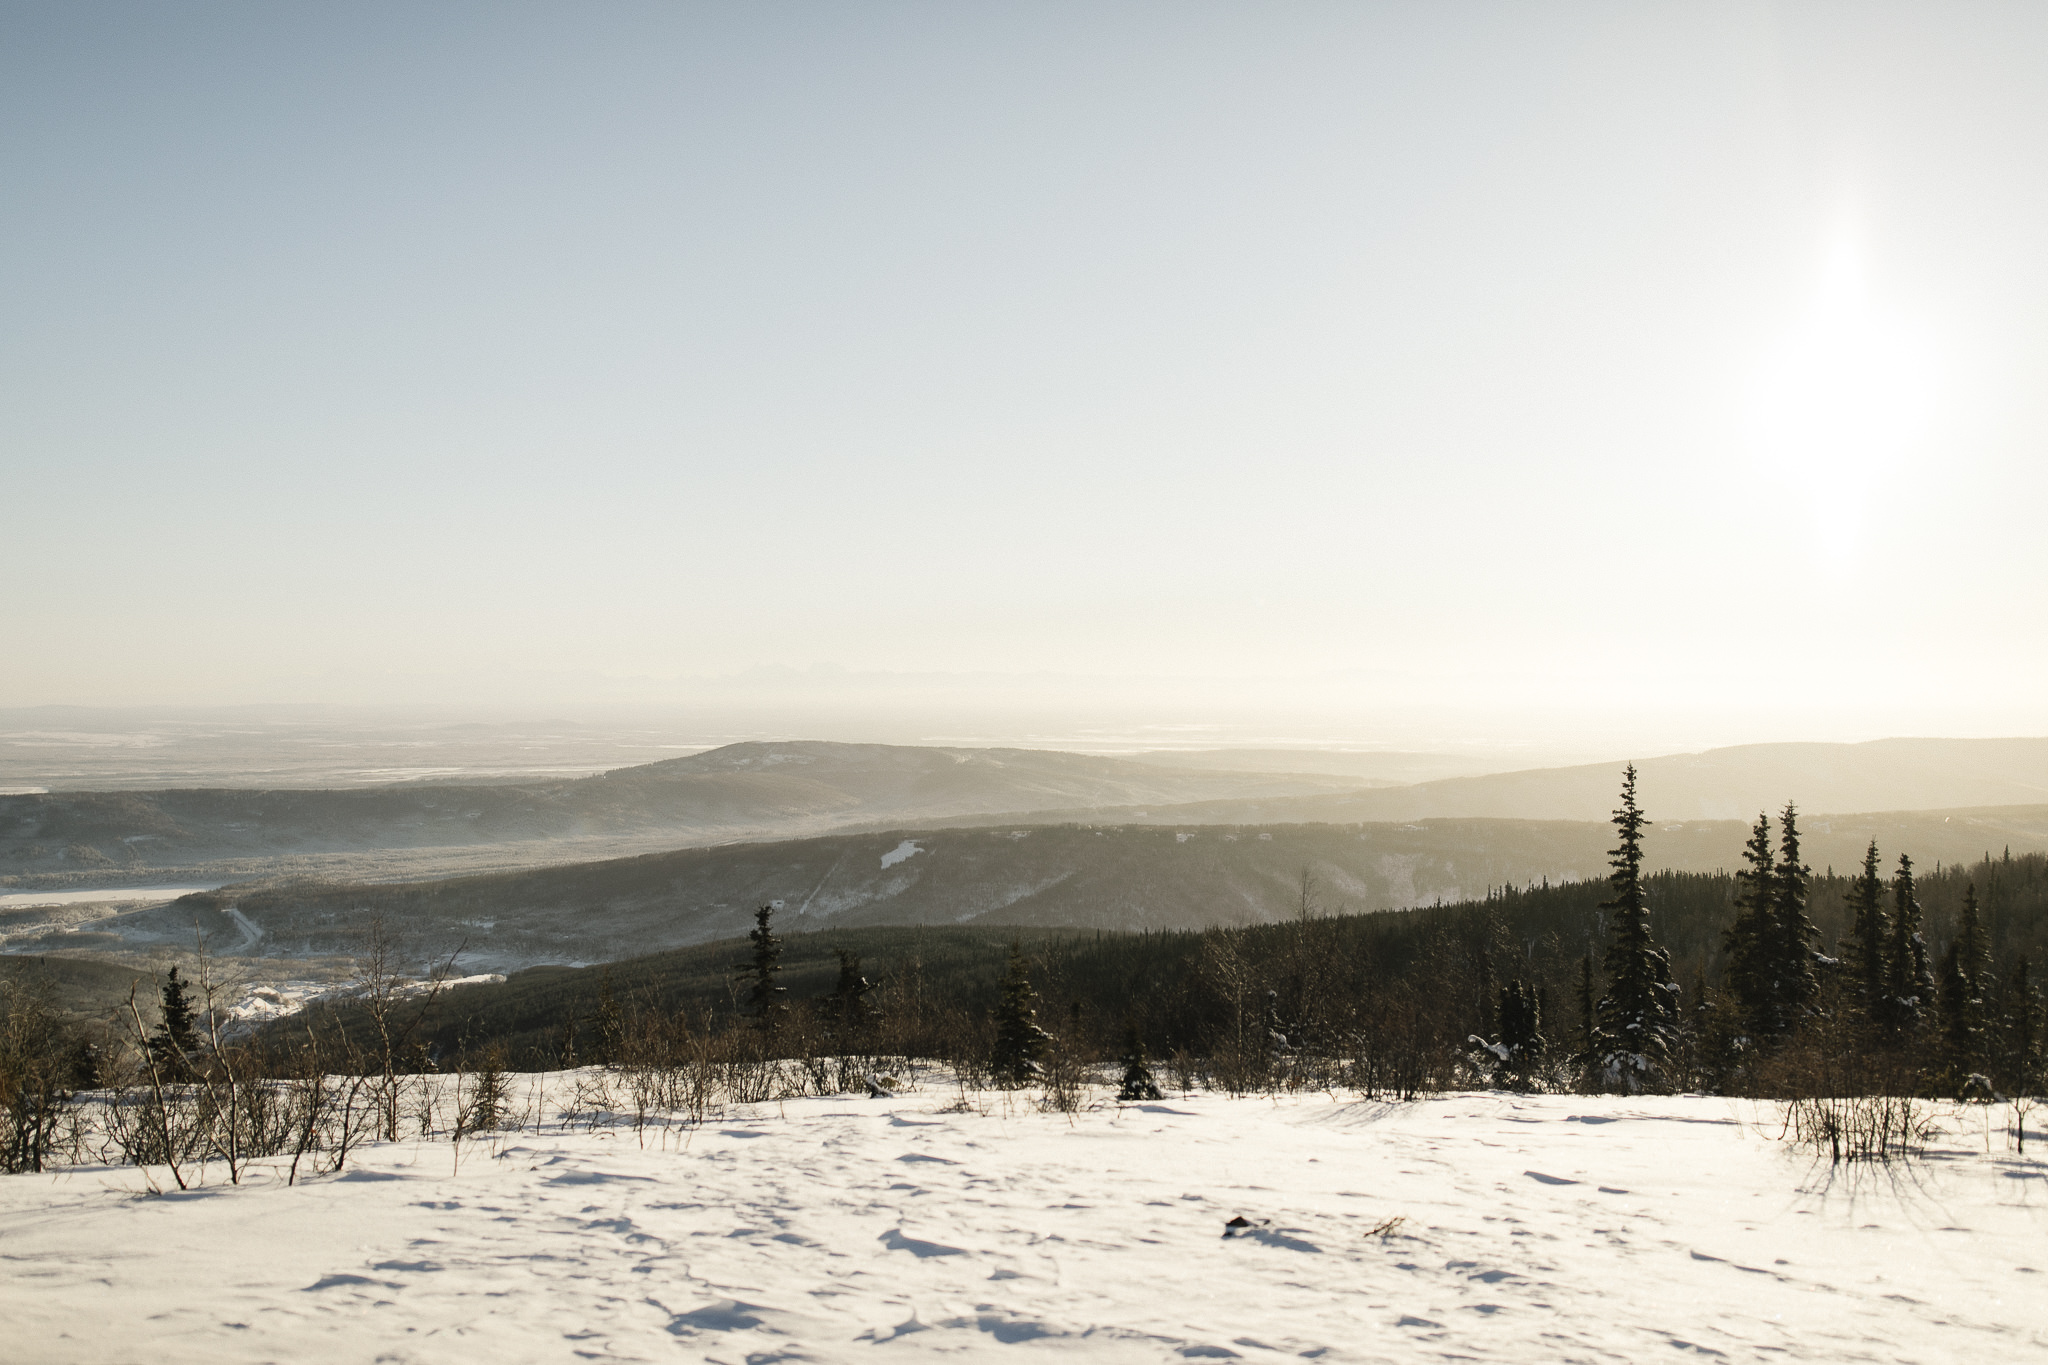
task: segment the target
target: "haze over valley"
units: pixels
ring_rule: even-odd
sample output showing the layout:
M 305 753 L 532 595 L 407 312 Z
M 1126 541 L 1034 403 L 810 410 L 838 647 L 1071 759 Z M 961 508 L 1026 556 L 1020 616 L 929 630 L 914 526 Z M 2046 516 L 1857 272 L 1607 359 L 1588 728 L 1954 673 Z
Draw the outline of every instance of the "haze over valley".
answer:
M 1987 0 L 1762 3 L 735 0 L 4 3 L 0 11 L 0 1237 L 7 1365 L 850 1360 L 1323 1361 L 2048 1359 L 2048 993 L 2048 7 Z
M 797 928 L 958 923 L 1124 930 L 1276 922 L 1303 910 L 1303 876 L 1316 913 L 1401 909 L 1480 898 L 1498 886 L 1601 879 L 1606 872 L 1612 763 L 1359 787 L 1374 755 L 1256 751 L 1133 757 L 798 741 L 749 742 L 590 776 L 510 785 L 417 783 L 378 787 L 62 792 L 0 797 L 0 936 L 7 951 L 144 964 L 204 940 L 256 980 L 333 976 L 358 953 L 373 915 L 404 932 L 414 971 L 452 953 L 465 970 L 501 972 L 550 963 L 578 965 L 743 934 L 757 905 L 771 903 Z M 1807 857 L 1819 868 L 1852 868 L 1872 839 L 1929 863 L 1968 861 L 1992 852 L 2048 850 L 2048 789 L 2048 740 L 1887 740 L 1858 745 L 1769 745 L 1645 759 L 1637 764 L 1646 796 L 1659 802 L 1648 853 L 1652 868 L 1704 872 L 1732 867 L 1752 818 L 1806 792 Z M 1260 772 L 1255 762 L 1289 763 L 1322 772 Z M 1428 756 L 1394 755 L 1390 761 L 1427 769 Z

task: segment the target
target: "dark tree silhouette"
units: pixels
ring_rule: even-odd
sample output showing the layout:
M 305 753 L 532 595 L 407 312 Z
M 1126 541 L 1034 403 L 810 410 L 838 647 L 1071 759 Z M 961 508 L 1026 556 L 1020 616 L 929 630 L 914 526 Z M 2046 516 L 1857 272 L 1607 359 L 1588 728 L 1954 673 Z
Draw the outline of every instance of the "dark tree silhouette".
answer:
M 1938 1007 L 1941 1038 L 1941 1087 L 1959 1095 L 1969 1086 L 1971 1077 L 1982 1073 L 1988 1064 L 1987 999 L 1992 980 L 1990 956 L 1975 887 L 1973 882 L 1966 886 L 1956 934 L 1943 956 Z
M 1918 902 L 1910 857 L 1902 853 L 1892 881 L 1891 942 L 1887 957 L 1886 1031 L 1893 1046 L 1910 1046 L 1923 1036 L 1931 1019 L 1936 990 L 1924 936 L 1921 906 Z
M 1605 1080 L 1633 1091 L 1663 1085 L 1680 1036 L 1678 988 L 1672 976 L 1668 951 L 1658 946 L 1652 937 L 1643 879 L 1642 831 L 1649 825 L 1636 800 L 1636 771 L 1632 763 L 1625 771 L 1619 808 L 1612 814 L 1621 842 L 1610 854 L 1612 897 L 1599 908 L 1612 912 L 1613 930 L 1605 961 L 1609 990 L 1596 1009 L 1599 1031 L 1598 1050 Z
M 201 1046 L 195 1011 L 191 1005 L 186 984 L 180 977 L 178 967 L 174 965 L 169 968 L 160 993 L 161 1023 L 147 1041 L 151 1056 L 169 1077 L 183 1078 L 193 1073 L 194 1059 Z
M 1736 874 L 1736 919 L 1723 935 L 1723 946 L 1728 956 L 1727 987 L 1733 996 L 1745 1034 L 1737 1050 L 1759 1049 L 1777 1041 L 1781 1031 L 1775 984 L 1775 937 L 1776 871 L 1769 818 L 1760 812 L 1743 852 L 1743 866 Z
M 1127 1025 L 1124 1051 L 1120 1061 L 1123 1070 L 1118 1096 L 1120 1101 L 1130 1102 L 1160 1100 L 1163 1096 L 1149 1067 L 1137 1026 Z
M 1595 977 L 1592 953 L 1581 955 L 1574 991 L 1578 1010 L 1576 1046 L 1572 1061 L 1582 1078 L 1591 1075 L 1597 1068 L 1597 1050 L 1598 1030 Z
M 842 1043 L 861 1037 L 874 1022 L 875 1009 L 867 997 L 875 988 L 861 973 L 861 960 L 858 954 L 844 948 L 834 949 L 839 965 L 837 981 L 828 1002 L 831 1024 Z
M 1997 1065 L 1999 1084 L 2008 1095 L 2034 1097 L 2040 1094 L 2045 1079 L 2043 1071 L 2043 1005 L 2039 992 L 2031 985 L 2029 961 L 2025 955 L 2018 956 L 2001 991 Z
M 1012 942 L 998 1006 L 995 1012 L 996 1035 L 991 1056 L 991 1075 L 998 1085 L 1014 1089 L 1030 1083 L 1043 1074 L 1041 1059 L 1052 1038 L 1036 1021 L 1037 996 L 1030 983 L 1027 964 L 1019 942 Z
M 1536 1070 L 1541 1064 L 1548 1045 L 1541 1032 L 1542 1012 L 1539 994 L 1527 983 L 1518 979 L 1500 986 L 1497 1011 L 1498 1041 L 1484 1045 L 1485 1053 L 1491 1057 L 1491 1083 L 1497 1088 L 1528 1090 L 1534 1087 Z
M 1779 860 L 1773 871 L 1772 897 L 1774 953 L 1774 1010 L 1779 1038 L 1791 1034 L 1810 1013 L 1820 990 L 1819 931 L 1806 912 L 1812 871 L 1801 862 L 1796 806 L 1788 801 L 1781 815 Z
M 1850 933 L 1841 943 L 1857 1030 L 1867 1046 L 1881 1041 L 1888 1016 L 1886 1006 L 1890 926 L 1884 903 L 1884 889 L 1877 843 L 1871 840 L 1860 873 L 1851 883 L 1848 900 L 1853 917 Z
M 775 981 L 780 971 L 781 940 L 771 930 L 773 906 L 763 905 L 756 910 L 756 927 L 748 936 L 753 946 L 750 959 L 734 966 L 735 975 L 745 987 L 741 1006 L 763 1032 L 771 1032 L 780 1025 L 787 1013 L 787 1006 L 780 998 L 787 990 Z

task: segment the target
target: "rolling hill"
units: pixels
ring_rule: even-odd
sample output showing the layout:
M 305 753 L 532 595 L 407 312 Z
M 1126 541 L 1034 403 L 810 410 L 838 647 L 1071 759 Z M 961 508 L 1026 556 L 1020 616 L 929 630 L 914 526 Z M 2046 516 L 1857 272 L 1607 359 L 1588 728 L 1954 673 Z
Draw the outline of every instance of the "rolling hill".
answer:
M 1356 779 L 1324 774 L 1281 774 L 1188 770 L 1137 761 L 1045 751 L 788 742 L 742 744 L 580 779 L 503 785 L 404 785 L 342 789 L 183 789 L 152 792 L 64 792 L 0 797 L 0 876 L 13 884 L 55 885 L 227 863 L 229 876 L 262 873 L 264 860 L 347 853 L 436 850 L 459 865 L 468 850 L 501 850 L 508 866 L 720 840 L 787 836 L 864 823 L 904 824 L 943 818 L 983 818 L 1019 809 L 1074 808 L 1293 795 L 1349 788 Z
M 1665 820 L 1752 820 L 1759 811 L 1776 812 L 1789 798 L 1810 811 L 1916 811 L 2033 805 L 2048 801 L 2048 738 L 1982 739 L 1895 738 L 1855 744 L 1795 743 L 1751 745 L 1635 760 L 1646 801 Z M 1224 798 L 1165 807 L 1152 804 L 1111 809 L 1050 809 L 1012 818 L 1056 822 L 1078 819 L 1159 823 L 1410 822 L 1429 819 L 1606 819 L 1614 804 L 1622 760 L 1604 763 L 1454 777 L 1406 785 L 1289 797 Z
M 741 744 L 582 778 L 495 785 L 407 784 L 379 787 L 66 792 L 0 797 L 0 887 L 47 888 L 296 876 L 377 882 L 498 871 L 732 841 L 797 837 L 835 831 L 1084 823 L 1154 826 L 1406 823 L 1428 820 L 1604 820 L 1613 802 L 1619 762 L 1456 776 L 1395 786 L 1366 785 L 1463 761 L 1428 755 L 1316 755 L 1277 750 L 1105 757 L 1045 751 L 797 742 Z M 1796 796 L 1806 810 L 1934 810 L 2029 805 L 2048 800 L 2048 739 L 1971 740 L 1893 739 L 1861 744 L 1762 744 L 1639 760 L 1643 791 L 1663 821 L 1742 819 Z M 1285 763 L 1314 771 L 1266 772 L 1259 765 Z

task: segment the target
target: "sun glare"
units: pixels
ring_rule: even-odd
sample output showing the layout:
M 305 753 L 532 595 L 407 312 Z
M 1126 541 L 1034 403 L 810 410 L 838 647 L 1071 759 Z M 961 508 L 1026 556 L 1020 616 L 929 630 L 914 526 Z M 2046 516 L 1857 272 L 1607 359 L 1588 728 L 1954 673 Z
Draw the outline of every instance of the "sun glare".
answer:
M 1854 241 L 1845 238 L 1832 250 L 1812 301 L 1766 356 L 1751 389 L 1748 416 L 1751 445 L 1774 477 L 1796 486 L 1811 499 L 1816 525 L 1816 548 L 1824 560 L 1838 565 L 1853 557 L 1867 497 L 1925 433 L 1933 403 L 1935 368 L 1931 349 L 1923 335 L 1872 300 Z

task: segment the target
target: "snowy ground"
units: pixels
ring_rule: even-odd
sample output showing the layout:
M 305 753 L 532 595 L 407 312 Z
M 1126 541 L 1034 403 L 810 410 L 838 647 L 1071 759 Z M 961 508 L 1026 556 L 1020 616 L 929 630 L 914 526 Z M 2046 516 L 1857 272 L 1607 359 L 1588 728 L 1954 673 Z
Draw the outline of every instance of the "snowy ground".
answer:
M 748 1109 L 694 1131 L 526 1132 L 457 1149 L 444 1141 L 369 1148 L 346 1174 L 287 1189 L 279 1178 L 151 1198 L 133 1169 L 0 1178 L 0 1355 L 13 1362 L 719 1361 L 1080 1358 L 1107 1360 L 1655 1361 L 1691 1353 L 1747 1360 L 2015 1361 L 2048 1358 L 2048 1163 L 2012 1155 L 2002 1134 L 1961 1128 L 1913 1164 L 1830 1170 L 1774 1141 L 1767 1108 L 1719 1100 L 1451 1095 L 1408 1105 L 1198 1097 L 1066 1116 L 1025 1111 L 942 1112 L 955 1093 L 939 1089 L 891 1099 L 818 1098 Z M 1239 1238 L 1221 1235 L 1233 1215 L 1267 1221 Z

